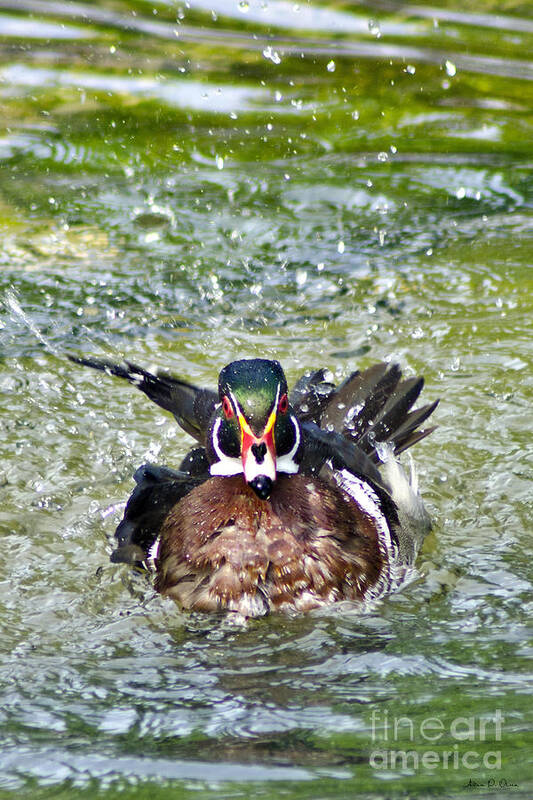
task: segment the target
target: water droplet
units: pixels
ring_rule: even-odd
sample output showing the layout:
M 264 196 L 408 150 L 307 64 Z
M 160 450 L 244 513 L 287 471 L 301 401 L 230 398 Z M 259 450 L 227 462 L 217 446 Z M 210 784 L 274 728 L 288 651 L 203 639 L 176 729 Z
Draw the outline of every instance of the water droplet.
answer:
M 281 63 L 281 59 L 277 51 L 273 51 L 271 46 L 269 46 L 263 50 L 263 56 L 267 59 L 271 60 L 275 64 L 277 65 Z
M 242 13 L 248 13 L 250 6 L 247 0 L 240 0 L 239 5 L 239 11 Z
M 379 23 L 376 21 L 371 19 L 368 23 L 368 28 L 370 33 L 377 38 L 381 38 L 381 31 Z
M 377 157 L 379 161 L 384 162 L 386 162 L 388 159 L 388 155 L 386 152 L 382 151 L 380 152 L 379 152 Z
M 445 69 L 447 74 L 451 77 L 455 76 L 457 71 L 456 67 L 454 63 L 448 60 L 446 60 L 445 65 Z
M 336 67 L 335 62 L 332 60 L 330 60 L 327 65 L 327 70 L 330 72 L 334 72 Z
M 345 250 L 345 244 L 342 240 L 340 242 L 339 240 L 337 247 L 337 251 L 340 253 L 338 254 L 343 254 Z
M 298 286 L 299 287 L 303 287 L 305 284 L 307 280 L 307 271 L 302 269 L 300 269 L 296 271 L 296 282 Z
M 352 419 L 352 421 L 354 417 L 359 415 L 363 408 L 364 404 L 358 404 L 353 406 L 349 409 L 349 410 L 346 416 L 347 419 Z
M 280 91 L 276 91 L 274 97 L 276 102 L 280 102 L 282 99 L 282 94 Z
M 465 198 L 466 194 L 466 190 L 465 187 L 459 187 L 456 191 L 456 195 L 457 199 L 461 199 Z
M 317 271 L 321 272 L 322 270 L 323 272 L 324 266 L 325 266 L 323 262 L 319 262 L 317 265 Z
M 217 156 L 216 159 L 216 165 L 218 170 L 223 170 L 224 166 L 224 158 L 221 156 Z
M 392 449 L 391 445 L 386 442 L 376 441 L 375 445 L 375 449 L 378 456 L 381 462 L 384 463 L 388 461 L 392 454 Z
M 396 154 L 397 152 L 397 147 L 395 145 L 391 145 L 390 147 L 390 151 L 392 154 Z
M 409 74 L 413 75 L 416 73 L 416 69 L 414 65 L 407 65 L 404 71 Z

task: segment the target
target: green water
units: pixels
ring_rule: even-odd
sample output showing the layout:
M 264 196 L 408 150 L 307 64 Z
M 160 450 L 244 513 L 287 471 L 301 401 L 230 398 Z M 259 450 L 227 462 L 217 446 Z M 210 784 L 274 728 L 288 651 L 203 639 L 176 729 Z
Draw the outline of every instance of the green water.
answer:
M 431 5 L 281 2 L 100 0 L 89 4 L 0 0 L 0 379 L 2 575 L 0 585 L 0 796 L 43 798 L 295 798 L 529 798 L 533 797 L 531 627 L 532 318 L 533 20 L 529 3 L 439 0 Z M 426 401 L 441 397 L 437 431 L 414 449 L 423 492 L 436 526 L 418 561 L 419 578 L 365 616 L 342 607 L 295 618 L 274 616 L 239 628 L 220 618 L 182 614 L 156 596 L 145 579 L 108 562 L 112 536 L 137 466 L 148 460 L 177 466 L 190 442 L 171 419 L 128 386 L 65 362 L 65 351 L 121 358 L 166 368 L 198 383 L 214 384 L 220 367 L 237 356 L 279 357 L 291 382 L 308 366 L 328 365 L 339 377 L 382 358 L 398 360 L 407 374 L 424 373 Z

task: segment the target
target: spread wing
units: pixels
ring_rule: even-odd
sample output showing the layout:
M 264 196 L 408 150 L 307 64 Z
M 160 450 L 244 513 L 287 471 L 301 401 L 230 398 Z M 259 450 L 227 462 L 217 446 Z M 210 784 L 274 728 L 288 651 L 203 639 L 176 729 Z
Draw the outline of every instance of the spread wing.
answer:
M 124 379 L 134 385 L 147 395 L 150 399 L 162 408 L 172 413 L 181 427 L 201 444 L 205 444 L 207 430 L 210 418 L 218 401 L 218 394 L 211 390 L 200 388 L 186 381 L 166 375 L 156 375 L 126 360 L 123 365 L 104 360 L 84 358 L 68 355 L 71 361 Z
M 437 407 L 438 400 L 411 411 L 422 389 L 425 381 L 420 377 L 403 379 L 399 365 L 381 362 L 361 372 L 355 371 L 337 387 L 325 379 L 325 369 L 305 374 L 297 383 L 291 395 L 291 402 L 304 430 L 305 448 L 302 469 L 317 472 L 327 460 L 342 464 L 349 470 L 370 480 L 379 487 L 381 480 L 376 464 L 380 461 L 380 444 L 387 443 L 395 454 L 399 454 L 431 433 L 436 427 L 420 428 Z

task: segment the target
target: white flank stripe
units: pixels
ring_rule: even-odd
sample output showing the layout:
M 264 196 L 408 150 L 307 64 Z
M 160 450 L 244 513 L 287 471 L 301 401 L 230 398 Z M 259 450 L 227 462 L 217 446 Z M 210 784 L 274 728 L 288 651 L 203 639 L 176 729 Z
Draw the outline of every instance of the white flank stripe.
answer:
M 158 536 L 149 549 L 146 558 L 144 562 L 143 562 L 146 567 L 152 571 L 156 570 L 157 566 L 156 559 L 157 561 L 160 545 L 160 536 Z
M 383 538 L 382 544 L 386 547 L 392 547 L 390 531 L 386 518 L 381 509 L 379 498 L 373 489 L 366 483 L 352 474 L 347 470 L 338 471 L 334 470 L 334 476 L 337 484 L 349 494 L 357 503 L 360 507 L 376 524 L 379 533 Z
M 159 549 L 160 545 L 160 538 L 159 535 L 149 549 L 148 553 L 148 557 L 151 559 L 155 560 L 158 556 Z
M 381 509 L 379 498 L 375 491 L 369 485 L 346 470 L 339 471 L 333 470 L 333 476 L 338 486 L 350 495 L 360 507 L 374 522 L 377 528 L 379 549 L 384 561 L 383 569 L 376 583 L 364 593 L 364 601 L 376 600 L 385 594 L 397 589 L 402 585 L 406 578 L 406 566 L 400 562 L 398 546 L 392 538 L 387 520 Z

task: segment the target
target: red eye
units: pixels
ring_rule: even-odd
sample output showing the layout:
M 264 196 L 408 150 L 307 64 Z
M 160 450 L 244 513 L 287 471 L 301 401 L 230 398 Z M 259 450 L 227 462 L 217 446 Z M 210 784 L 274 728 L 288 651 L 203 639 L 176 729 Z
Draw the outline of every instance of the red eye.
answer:
M 233 409 L 229 400 L 226 396 L 224 396 L 222 402 L 222 406 L 224 414 L 226 418 L 227 419 L 231 419 L 234 415 Z
M 287 394 L 283 394 L 279 401 L 278 408 L 278 409 L 281 414 L 285 414 L 288 410 L 289 404 Z

